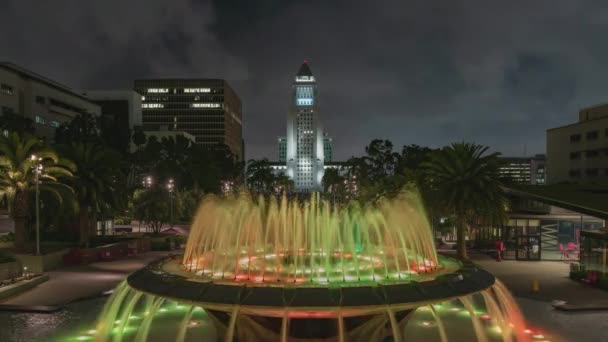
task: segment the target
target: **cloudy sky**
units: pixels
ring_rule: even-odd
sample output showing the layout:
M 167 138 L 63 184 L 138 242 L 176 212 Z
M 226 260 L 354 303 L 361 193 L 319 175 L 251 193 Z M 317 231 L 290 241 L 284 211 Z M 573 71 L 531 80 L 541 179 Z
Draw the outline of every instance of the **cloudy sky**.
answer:
M 608 28 L 608 5 L 604 1 L 540 0 L 535 1 L 449 0 L 442 1 L 276 0 L 218 0 L 214 1 L 158 0 L 51 1 L 1 0 L 0 5 L 0 60 L 12 61 L 77 89 L 130 88 L 134 78 L 161 77 L 225 78 L 234 85 L 244 104 L 244 132 L 248 158 L 276 157 L 276 136 L 284 134 L 288 95 L 293 76 L 304 59 L 308 60 L 319 83 L 322 120 L 326 129 L 334 138 L 337 160 L 362 153 L 364 147 L 372 138 L 388 138 L 396 145 L 411 144 L 438 146 L 462 140 L 486 144 L 506 155 L 544 153 L 545 129 L 575 122 L 578 108 L 608 101 L 608 48 L 605 41 Z

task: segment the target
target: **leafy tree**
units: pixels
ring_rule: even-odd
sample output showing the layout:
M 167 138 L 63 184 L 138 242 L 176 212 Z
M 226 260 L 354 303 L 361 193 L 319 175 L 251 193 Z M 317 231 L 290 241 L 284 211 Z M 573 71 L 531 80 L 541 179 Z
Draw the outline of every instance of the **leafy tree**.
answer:
M 262 192 L 267 193 L 273 191 L 273 187 L 275 182 L 275 176 L 271 167 L 269 160 L 265 158 L 260 160 L 254 160 L 252 159 L 248 161 L 246 175 L 247 173 L 247 180 L 248 186 L 258 192 Z
M 100 130 L 98 126 L 98 120 L 93 114 L 85 113 L 77 116 L 70 121 L 64 123 L 55 130 L 55 143 L 63 145 L 68 145 L 77 142 L 98 142 L 101 140 L 100 135 Z
M 0 195 L 7 196 L 11 216 L 14 221 L 15 231 L 15 247 L 19 250 L 23 250 L 27 241 L 26 221 L 29 216 L 29 203 L 35 188 L 36 173 L 34 168 L 38 163 L 42 168 L 39 178 L 40 182 L 39 187 L 41 193 L 47 193 L 60 202 L 72 189 L 64 183 L 66 179 L 70 179 L 75 168 L 72 163 L 61 158 L 46 146 L 37 138 L 27 135 L 20 136 L 16 133 L 12 133 L 7 136 L 0 135 Z M 35 156 L 35 161 L 31 156 Z
M 484 221 L 488 223 L 502 222 L 506 216 L 507 200 L 499 179 L 499 170 L 500 164 L 499 153 L 486 154 L 488 147 L 464 142 L 450 145 L 432 153 L 429 162 L 422 163 L 432 187 L 440 194 L 446 208 L 453 212 L 456 220 L 457 230 L 457 246 L 458 256 L 463 259 L 468 259 L 465 240 L 467 225 L 475 222 Z
M 163 188 L 159 186 L 157 186 L 143 190 L 137 190 L 134 195 L 133 202 L 133 214 L 135 219 L 145 224 L 155 233 L 159 233 L 165 223 L 169 222 L 171 213 L 171 203 L 169 200 L 169 193 Z M 180 196 L 175 196 L 173 203 L 173 213 L 174 217 L 181 217 L 182 213 L 182 206 Z
M 340 174 L 339 169 L 335 168 L 329 168 L 324 171 L 324 174 L 322 179 L 323 191 L 328 192 L 331 188 L 331 192 L 334 193 L 338 192 L 339 188 L 343 187 L 344 179 Z

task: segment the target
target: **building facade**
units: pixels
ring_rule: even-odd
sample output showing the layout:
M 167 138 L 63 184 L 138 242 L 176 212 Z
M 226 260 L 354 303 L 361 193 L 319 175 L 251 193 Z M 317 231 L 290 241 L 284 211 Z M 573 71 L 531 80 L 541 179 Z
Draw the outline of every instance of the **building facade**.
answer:
M 592 183 L 608 183 L 608 105 L 600 105 L 580 110 L 578 122 L 573 124 L 547 130 L 547 182 L 551 184 L 563 182 Z
M 286 151 L 285 155 L 286 163 L 286 175 L 293 180 L 297 192 L 309 192 L 320 191 L 322 187 L 321 183 L 324 172 L 324 136 L 319 114 L 319 103 L 317 83 L 308 64 L 304 62 L 299 69 L 294 79 L 287 118 Z
M 333 138 L 329 137 L 326 132 L 323 139 L 324 161 L 325 164 L 332 162 L 333 158 Z M 278 158 L 279 163 L 285 163 L 287 159 L 287 141 L 286 137 L 279 137 L 277 142 Z
M 55 129 L 65 122 L 71 121 L 76 115 L 87 113 L 98 116 L 101 112 L 100 106 L 96 104 L 84 96 L 67 87 L 45 77 L 11 63 L 4 62 L 0 64 L 0 114 L 9 113 L 21 115 L 33 121 L 37 134 L 47 139 L 52 140 L 55 134 Z
M 505 164 L 499 168 L 500 176 L 513 182 L 519 184 L 525 184 L 540 185 L 545 184 L 545 155 L 539 154 L 532 157 L 503 157 L 501 158 L 504 163 Z
M 242 135 L 242 107 L 240 99 L 236 93 L 225 80 L 217 79 L 147 79 L 135 81 L 134 88 L 141 95 L 142 117 L 143 130 L 148 131 L 160 131 L 165 129 L 185 132 L 193 136 L 197 144 L 212 147 L 222 144 L 227 146 L 240 161 L 244 159 L 244 149 Z
M 112 143 L 114 147 L 120 150 L 135 150 L 135 145 L 131 143 L 131 133 L 137 127 L 141 127 L 142 121 L 141 95 L 132 90 L 89 90 L 82 94 L 101 107 L 101 116 L 109 118 L 116 138 Z

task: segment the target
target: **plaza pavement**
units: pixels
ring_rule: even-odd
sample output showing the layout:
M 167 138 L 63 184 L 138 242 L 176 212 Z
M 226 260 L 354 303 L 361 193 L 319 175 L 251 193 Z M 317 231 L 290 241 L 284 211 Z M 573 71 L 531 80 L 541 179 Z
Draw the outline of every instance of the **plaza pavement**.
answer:
M 601 290 L 569 279 L 569 263 L 561 261 L 518 261 L 510 260 L 498 262 L 494 259 L 482 253 L 471 251 L 469 256 L 474 263 L 493 274 L 502 281 L 515 296 L 545 301 L 562 300 L 571 304 L 608 303 L 608 291 Z M 539 288 L 539 293 L 532 292 L 534 279 L 538 280 Z
M 168 252 L 149 252 L 131 258 L 114 261 L 93 263 L 86 265 L 70 266 L 48 272 L 49 280 L 24 293 L 5 299 L 1 304 L 24 305 L 38 305 L 59 306 L 67 304 L 75 300 L 87 298 L 98 295 L 113 288 L 131 273 L 145 266 L 153 260 L 169 254 Z

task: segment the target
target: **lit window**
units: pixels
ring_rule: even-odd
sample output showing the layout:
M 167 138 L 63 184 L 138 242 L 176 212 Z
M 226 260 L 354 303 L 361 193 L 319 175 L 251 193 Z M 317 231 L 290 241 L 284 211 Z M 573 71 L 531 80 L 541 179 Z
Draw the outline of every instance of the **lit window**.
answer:
M 147 91 L 149 93 L 168 93 L 169 91 L 169 89 L 165 88 L 148 88 Z
M 193 108 L 221 108 L 221 104 L 219 103 L 192 103 L 191 106 Z
M 184 93 L 210 93 L 211 91 L 211 89 L 209 88 L 185 88 L 184 91 Z
M 50 122 L 50 126 L 54 128 L 58 128 L 60 125 L 61 124 L 57 121 L 53 120 Z
M 35 122 L 38 124 L 45 125 L 46 123 L 46 119 L 43 117 L 36 115 L 35 118 Z
M 164 105 L 160 103 L 144 103 L 143 105 L 142 103 L 142 108 L 152 109 L 155 108 L 164 108 Z

